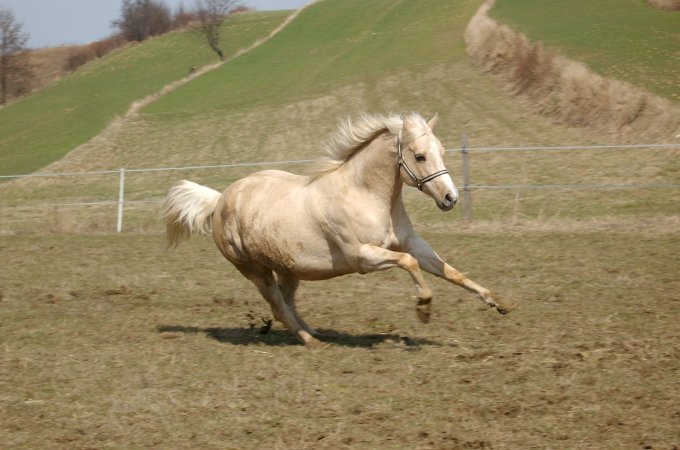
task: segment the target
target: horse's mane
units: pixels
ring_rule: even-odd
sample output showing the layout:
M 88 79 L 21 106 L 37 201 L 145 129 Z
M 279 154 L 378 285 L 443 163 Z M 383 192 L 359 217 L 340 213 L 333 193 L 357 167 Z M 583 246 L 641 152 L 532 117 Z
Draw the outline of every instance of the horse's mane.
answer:
M 397 135 L 402 128 L 404 120 L 403 116 L 393 115 L 388 116 L 364 113 L 355 121 L 350 117 L 340 122 L 336 131 L 328 139 L 325 144 L 324 149 L 328 156 L 318 161 L 316 172 L 320 175 L 334 170 L 341 166 L 353 156 L 378 136 L 386 132 Z M 424 119 L 417 113 L 411 113 L 425 125 Z M 403 135 L 404 141 L 408 141 L 411 136 Z

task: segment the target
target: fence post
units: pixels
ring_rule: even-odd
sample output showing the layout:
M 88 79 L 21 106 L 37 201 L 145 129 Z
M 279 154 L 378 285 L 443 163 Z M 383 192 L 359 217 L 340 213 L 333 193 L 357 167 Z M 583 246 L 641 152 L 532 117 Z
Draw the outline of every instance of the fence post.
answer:
M 462 147 L 463 169 L 463 179 L 464 209 L 464 220 L 471 223 L 473 214 L 472 211 L 472 194 L 471 190 L 470 161 L 468 146 L 467 135 L 463 133 L 462 138 Z
M 117 233 L 122 233 L 123 219 L 124 194 L 125 174 L 125 169 L 121 167 L 120 171 L 119 192 L 118 206 L 117 225 Z

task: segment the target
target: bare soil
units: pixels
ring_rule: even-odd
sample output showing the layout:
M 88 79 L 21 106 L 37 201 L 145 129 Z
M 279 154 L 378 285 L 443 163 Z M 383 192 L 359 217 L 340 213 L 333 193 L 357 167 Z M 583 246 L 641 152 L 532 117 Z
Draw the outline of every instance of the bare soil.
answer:
M 199 448 L 277 448 L 512 449 L 523 448 L 604 449 L 639 448 L 668 449 L 680 447 L 680 344 L 677 321 L 680 316 L 680 236 L 663 228 L 565 231 L 512 228 L 503 232 L 467 228 L 452 224 L 450 229 L 423 233 L 439 253 L 475 280 L 522 304 L 517 311 L 502 317 L 457 287 L 432 279 L 435 298 L 432 324 L 422 325 L 416 318 L 409 276 L 396 270 L 302 285 L 299 307 L 306 320 L 323 331 L 330 349 L 312 351 L 300 345 L 277 323 L 267 335 L 260 332 L 270 313 L 252 286 L 221 258 L 210 240 L 196 240 L 166 253 L 162 236 L 156 234 L 81 236 L 65 235 L 0 237 L 0 254 L 4 262 L 0 277 L 0 434 L 7 449 Z

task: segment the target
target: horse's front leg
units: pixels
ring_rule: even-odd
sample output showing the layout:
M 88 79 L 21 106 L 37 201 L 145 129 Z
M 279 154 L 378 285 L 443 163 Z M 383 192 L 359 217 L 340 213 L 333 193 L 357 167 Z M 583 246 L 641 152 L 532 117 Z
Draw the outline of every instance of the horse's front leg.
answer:
M 425 322 L 429 319 L 429 310 L 432 297 L 432 291 L 423 276 L 416 258 L 408 253 L 397 252 L 371 245 L 363 245 L 359 251 L 359 272 L 364 273 L 385 270 L 395 267 L 399 267 L 405 270 L 411 275 L 416 287 L 416 293 L 418 301 L 417 311 L 420 319 Z M 423 316 L 420 312 L 422 308 Z
M 426 241 L 419 236 L 413 235 L 408 241 L 406 250 L 414 256 L 418 261 L 423 270 L 442 278 L 459 286 L 475 294 L 487 305 L 495 308 L 502 314 L 506 314 L 516 308 L 517 306 L 514 302 L 503 299 L 496 294 L 492 292 L 466 277 L 464 274 L 458 271 L 442 260 Z

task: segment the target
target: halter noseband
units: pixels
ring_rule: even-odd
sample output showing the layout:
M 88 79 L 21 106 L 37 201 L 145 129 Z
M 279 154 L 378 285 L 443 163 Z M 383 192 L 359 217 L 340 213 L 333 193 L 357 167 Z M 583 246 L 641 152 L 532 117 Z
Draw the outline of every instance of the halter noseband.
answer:
M 422 178 L 418 178 L 415 174 L 406 164 L 403 158 L 402 147 L 402 132 L 400 129 L 397 139 L 397 163 L 399 167 L 404 169 L 407 174 L 412 180 L 416 185 L 421 192 L 424 184 L 440 176 L 448 173 L 447 169 L 440 170 Z M 420 136 L 417 137 L 422 137 L 424 134 Z

